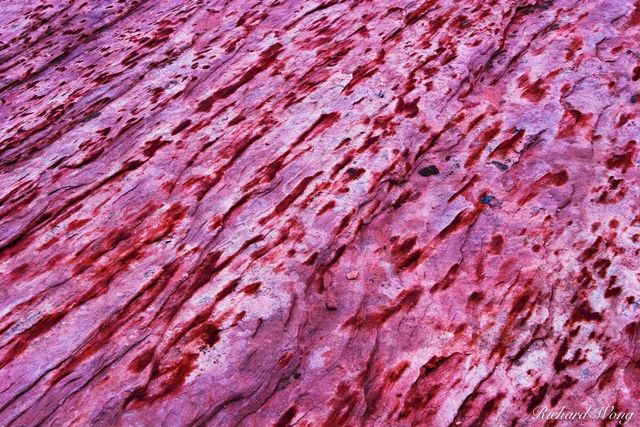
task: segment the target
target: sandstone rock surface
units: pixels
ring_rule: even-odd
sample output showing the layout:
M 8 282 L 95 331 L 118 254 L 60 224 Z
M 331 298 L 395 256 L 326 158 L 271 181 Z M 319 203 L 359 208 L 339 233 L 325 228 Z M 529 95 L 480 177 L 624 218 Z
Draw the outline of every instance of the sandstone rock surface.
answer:
M 259 0 L 4 1 L 0 18 L 0 425 L 235 426 L 514 426 L 555 425 L 553 420 L 535 419 L 534 412 L 614 407 L 616 413 L 637 414 L 627 424 L 640 422 L 640 202 L 638 161 L 640 68 L 640 1 L 626 0 Z

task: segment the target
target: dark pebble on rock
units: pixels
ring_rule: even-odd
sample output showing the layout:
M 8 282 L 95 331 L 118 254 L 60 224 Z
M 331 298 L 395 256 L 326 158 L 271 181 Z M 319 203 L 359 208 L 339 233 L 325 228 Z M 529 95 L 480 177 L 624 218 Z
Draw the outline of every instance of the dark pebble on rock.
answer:
M 438 169 L 435 165 L 431 165 L 420 169 L 418 172 L 420 176 L 426 177 L 440 174 Z
M 495 200 L 496 200 L 495 196 L 491 195 L 487 195 L 480 198 L 481 203 L 491 206 L 492 206 Z

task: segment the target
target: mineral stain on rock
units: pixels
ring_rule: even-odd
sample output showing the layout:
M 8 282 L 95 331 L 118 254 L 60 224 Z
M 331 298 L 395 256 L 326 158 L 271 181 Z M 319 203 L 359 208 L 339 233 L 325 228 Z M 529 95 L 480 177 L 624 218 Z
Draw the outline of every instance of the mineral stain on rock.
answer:
M 573 411 L 611 407 L 640 417 L 640 295 L 639 128 L 638 111 L 640 2 L 633 0 L 537 0 L 241 1 L 185 0 L 103 1 L 4 0 L 0 22 L 0 425 L 5 426 L 470 426 L 552 426 L 553 420 L 534 420 L 535 409 Z
M 496 166 L 499 170 L 504 171 L 508 170 L 508 166 L 506 164 L 496 161 L 492 161 L 492 164 Z

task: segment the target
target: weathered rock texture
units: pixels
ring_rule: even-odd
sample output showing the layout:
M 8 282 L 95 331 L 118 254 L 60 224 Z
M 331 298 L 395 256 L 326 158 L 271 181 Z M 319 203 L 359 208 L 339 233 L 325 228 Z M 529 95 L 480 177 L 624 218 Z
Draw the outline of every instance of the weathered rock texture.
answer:
M 240 426 L 345 426 L 543 425 L 530 414 L 537 406 L 553 410 L 612 406 L 640 417 L 640 344 L 638 115 L 640 80 L 640 2 L 629 0 L 523 0 L 197 1 L 5 0 L 0 23 L 0 425 Z

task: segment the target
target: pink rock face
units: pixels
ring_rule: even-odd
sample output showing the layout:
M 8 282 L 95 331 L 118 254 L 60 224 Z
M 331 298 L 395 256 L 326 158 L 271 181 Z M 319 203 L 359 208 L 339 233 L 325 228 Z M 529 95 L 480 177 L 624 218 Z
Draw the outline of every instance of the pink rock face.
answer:
M 640 0 L 531 0 L 117 1 L 3 1 L 0 22 L 0 426 L 429 426 L 640 425 L 640 209 L 639 184 Z M 585 421 L 560 419 L 576 412 L 587 412 Z

